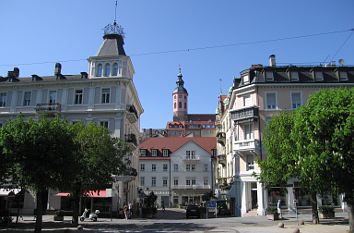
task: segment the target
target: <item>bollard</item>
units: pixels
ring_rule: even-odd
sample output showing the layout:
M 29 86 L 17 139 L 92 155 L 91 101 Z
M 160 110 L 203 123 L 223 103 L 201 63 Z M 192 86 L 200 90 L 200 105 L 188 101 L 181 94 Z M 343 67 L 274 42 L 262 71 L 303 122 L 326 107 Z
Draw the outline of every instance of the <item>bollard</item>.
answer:
M 294 233 L 300 233 L 300 229 L 299 228 L 295 228 L 293 232 Z
M 278 227 L 280 228 L 284 228 L 284 223 L 278 223 Z

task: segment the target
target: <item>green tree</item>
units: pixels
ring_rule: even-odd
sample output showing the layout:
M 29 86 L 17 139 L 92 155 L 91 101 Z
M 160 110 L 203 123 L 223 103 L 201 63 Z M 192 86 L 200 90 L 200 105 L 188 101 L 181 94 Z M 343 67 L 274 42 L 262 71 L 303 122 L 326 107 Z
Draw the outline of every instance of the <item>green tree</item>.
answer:
M 8 122 L 1 131 L 0 138 L 3 154 L 13 159 L 16 168 L 16 173 L 12 177 L 12 182 L 20 185 L 25 188 L 31 189 L 36 193 L 37 209 L 37 213 L 35 232 L 41 232 L 42 225 L 43 201 L 43 197 L 49 188 L 57 189 L 61 187 L 63 183 L 67 182 L 70 172 L 70 161 L 74 147 L 73 139 L 71 132 L 68 127 L 68 123 L 59 119 L 50 119 L 43 117 L 36 121 L 30 120 L 26 121 L 21 117 L 13 121 Z
M 107 129 L 92 123 L 86 126 L 81 123 L 77 123 L 72 126 L 72 130 L 75 136 L 74 139 L 77 150 L 75 153 L 75 175 L 71 178 L 72 181 L 69 189 L 71 190 L 74 202 L 73 209 L 73 224 L 78 225 L 78 214 L 80 197 L 90 190 L 98 190 L 108 184 L 112 184 L 112 175 L 118 175 L 124 173 L 126 170 L 126 164 L 123 159 L 132 152 L 124 141 L 111 137 Z
M 344 89 L 323 90 L 313 95 L 309 98 L 308 103 L 296 111 L 294 130 L 293 134 L 296 144 L 296 155 L 298 162 L 299 172 L 302 177 L 310 177 L 312 185 L 327 186 L 332 185 L 341 193 L 345 193 L 345 199 L 349 208 L 349 217 L 350 233 L 354 233 L 353 210 L 354 200 L 353 196 L 354 190 L 354 88 L 342 88 Z

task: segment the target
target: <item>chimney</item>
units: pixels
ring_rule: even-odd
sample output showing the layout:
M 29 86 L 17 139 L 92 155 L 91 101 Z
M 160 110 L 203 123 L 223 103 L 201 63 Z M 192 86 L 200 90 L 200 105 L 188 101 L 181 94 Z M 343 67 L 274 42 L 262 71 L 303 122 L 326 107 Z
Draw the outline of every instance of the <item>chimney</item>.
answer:
M 274 67 L 276 66 L 276 56 L 273 54 L 269 56 L 269 66 Z
M 81 74 L 81 78 L 83 79 L 87 79 L 88 77 L 88 73 L 86 72 L 80 72 Z
M 55 66 L 55 70 L 54 75 L 58 78 L 61 74 L 61 68 L 62 68 L 60 63 L 56 63 Z
M 19 78 L 20 71 L 18 67 L 14 67 L 13 74 L 14 74 L 14 78 Z

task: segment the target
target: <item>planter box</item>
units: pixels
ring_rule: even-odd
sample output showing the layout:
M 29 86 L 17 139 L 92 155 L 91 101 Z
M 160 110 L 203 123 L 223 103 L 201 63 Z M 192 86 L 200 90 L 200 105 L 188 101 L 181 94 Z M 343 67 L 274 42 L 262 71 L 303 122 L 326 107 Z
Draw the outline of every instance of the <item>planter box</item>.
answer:
M 273 213 L 275 214 L 268 214 L 266 215 L 268 220 L 272 220 L 273 221 L 281 219 L 279 218 L 279 214 L 277 213 Z
M 320 214 L 320 218 L 325 219 L 330 219 L 335 217 L 335 212 L 334 211 L 332 212 L 320 213 L 319 216 Z

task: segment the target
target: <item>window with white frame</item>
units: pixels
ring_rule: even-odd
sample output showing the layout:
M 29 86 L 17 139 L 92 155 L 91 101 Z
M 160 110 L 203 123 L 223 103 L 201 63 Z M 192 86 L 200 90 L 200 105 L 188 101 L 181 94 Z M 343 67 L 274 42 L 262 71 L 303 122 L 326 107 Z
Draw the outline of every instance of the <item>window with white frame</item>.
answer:
M 82 89 L 79 89 L 75 90 L 75 95 L 74 104 L 82 104 L 83 102 L 83 91 Z
M 163 187 L 167 187 L 168 183 L 168 178 L 167 177 L 163 177 L 163 178 L 162 182 L 163 180 L 162 185 Z
M 254 165 L 255 159 L 254 155 L 248 155 L 247 158 L 247 165 L 246 163 L 247 169 L 245 170 L 254 170 Z
M 110 88 L 102 88 L 101 99 L 101 103 L 106 104 L 104 103 L 109 103 L 110 101 Z
M 204 172 L 207 172 L 208 170 L 208 164 L 204 164 Z
M 109 77 L 110 75 L 110 64 L 108 63 L 106 63 L 104 69 L 104 75 L 105 77 Z
M 251 106 L 251 96 L 249 95 L 244 95 L 243 98 L 243 106 L 247 107 L 245 106 Z
M 165 171 L 165 173 L 168 169 L 168 164 L 163 164 L 163 171 Z
M 276 109 L 277 105 L 276 98 L 276 93 L 266 93 L 266 103 L 265 105 L 266 109 Z
M 196 170 L 196 166 L 197 165 L 193 164 L 191 166 L 191 171 L 195 171 Z
M 102 75 L 102 65 L 100 62 L 97 66 L 96 71 L 96 77 L 101 77 Z
M 105 128 L 109 128 L 109 122 L 104 120 L 99 122 L 100 126 Z
M 156 177 L 152 177 L 151 180 L 151 186 L 154 187 L 156 186 Z
M 57 96 L 57 92 L 56 90 L 53 90 L 49 91 L 49 104 L 55 104 L 56 102 Z
M 140 186 L 145 186 L 145 177 L 141 176 L 143 177 L 140 177 Z
M 156 149 L 152 149 L 151 152 L 151 156 L 156 157 L 157 155 L 157 150 Z
M 0 107 L 5 107 L 6 105 L 6 103 L 7 93 L 3 92 L 4 93 L 0 93 Z
M 112 76 L 117 76 L 118 72 L 118 64 L 116 63 L 113 64 L 112 72 Z
M 191 185 L 191 180 L 190 179 L 186 179 L 186 185 L 189 186 Z
M 164 157 L 168 157 L 169 155 L 169 150 L 165 149 L 162 150 L 163 156 Z
M 313 73 L 315 74 L 315 80 L 318 81 L 323 81 L 324 80 L 323 73 L 324 72 L 317 72 Z
M 23 102 L 23 106 L 30 106 L 31 102 L 30 104 L 31 100 L 31 92 L 29 91 L 25 91 L 24 93 Z
M 178 182 L 179 184 L 178 179 L 176 176 L 174 179 L 174 186 L 178 186 Z
M 266 81 L 274 81 L 274 76 L 273 72 L 269 71 L 268 73 L 267 71 L 265 77 L 266 75 L 265 79 L 266 77 Z
M 192 185 L 196 185 L 196 179 L 194 177 L 192 180 L 191 178 L 191 183 Z
M 186 164 L 186 171 L 190 171 L 191 167 L 190 168 L 190 164 Z
M 190 159 L 190 151 L 186 151 L 186 159 Z
M 156 171 L 156 164 L 152 164 L 152 170 L 153 172 Z
M 141 149 L 140 152 L 140 156 L 146 156 L 146 150 L 145 149 Z
M 299 81 L 299 73 L 294 71 L 290 73 L 291 77 L 291 81 Z
M 204 185 L 208 185 L 209 184 L 208 181 L 208 177 L 204 177 L 203 182 Z
M 177 172 L 178 170 L 178 164 L 174 164 L 174 171 Z
M 244 137 L 244 141 L 245 140 L 253 139 L 253 130 L 252 123 L 248 123 L 244 124 L 242 128 L 243 128 Z
M 191 159 L 196 159 L 196 156 L 195 151 L 191 151 Z
M 243 81 L 244 84 L 248 84 L 249 82 L 249 77 L 250 76 L 246 75 L 242 77 Z
M 299 92 L 293 92 L 292 91 L 291 96 L 292 109 L 295 109 L 301 106 L 301 93 Z
M 348 81 L 348 73 L 346 72 L 339 72 L 339 77 L 340 81 Z
M 145 164 L 140 164 L 140 171 L 145 171 Z

